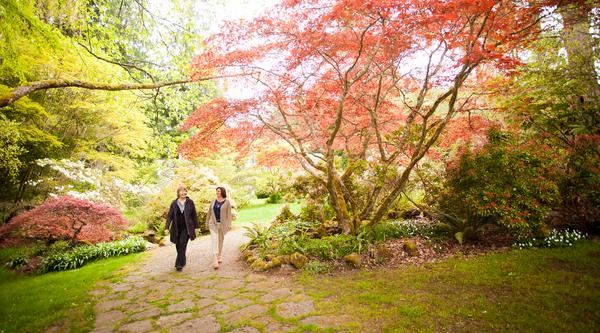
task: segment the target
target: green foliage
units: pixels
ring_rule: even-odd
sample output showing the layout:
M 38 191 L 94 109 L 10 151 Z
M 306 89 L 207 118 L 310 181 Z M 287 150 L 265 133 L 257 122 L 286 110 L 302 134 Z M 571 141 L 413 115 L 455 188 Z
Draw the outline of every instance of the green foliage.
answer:
M 524 233 L 537 229 L 542 226 L 545 216 L 558 201 L 558 187 L 550 178 L 552 170 L 552 160 L 540 145 L 535 147 L 521 144 L 507 133 L 491 131 L 489 135 L 489 141 L 481 150 L 473 152 L 467 151 L 459 158 L 458 162 L 447 169 L 446 179 L 442 187 L 437 189 L 437 202 L 442 220 L 453 235 L 460 231 L 464 239 L 475 238 L 481 227 L 489 223 L 493 223 L 517 232 Z
M 242 246 L 242 250 L 253 247 L 258 247 L 261 255 L 263 258 L 270 251 L 272 247 L 272 243 L 271 236 L 269 232 L 269 228 L 254 223 L 250 226 L 244 226 L 245 231 L 244 235 L 249 238 L 248 242 Z
M 128 232 L 132 234 L 140 234 L 144 233 L 147 229 L 148 225 L 142 222 L 138 222 L 128 229 Z
M 268 199 L 266 201 L 267 203 L 272 204 L 280 203 L 282 200 L 282 196 L 281 194 L 277 192 L 278 193 L 273 193 L 269 195 Z
M 12 256 L 6 264 L 7 268 L 14 269 L 19 268 L 19 267 L 28 263 L 28 256 L 24 253 L 17 253 L 16 255 Z
M 66 252 L 56 252 L 49 255 L 44 258 L 42 270 L 43 272 L 64 270 L 73 269 L 80 267 L 91 261 L 98 259 L 124 255 L 132 253 L 144 251 L 146 246 L 145 240 L 140 237 L 131 237 L 118 241 L 114 242 L 98 243 L 94 245 L 86 245 L 78 246 Z
M 423 220 L 404 220 L 400 221 L 390 221 L 382 222 L 371 227 L 361 227 L 358 234 L 363 234 L 363 237 L 371 242 L 383 242 L 389 239 L 408 237 L 420 237 L 429 238 L 433 236 L 435 227 L 433 224 Z
M 342 234 L 335 234 L 337 235 L 328 236 L 321 238 L 308 238 L 300 245 L 305 255 L 317 257 L 324 260 L 339 259 L 351 253 L 361 253 L 367 250 L 366 244 L 368 244 L 367 240 L 359 234 L 358 236 Z
M 287 203 L 281 210 L 281 212 L 277 215 L 272 223 L 273 225 L 277 225 L 292 221 L 294 221 L 298 218 L 290 209 L 290 207 Z
M 305 271 L 311 274 L 323 274 L 328 273 L 330 272 L 332 268 L 330 264 L 323 262 L 315 260 L 312 260 L 308 262 L 308 263 L 304 268 Z

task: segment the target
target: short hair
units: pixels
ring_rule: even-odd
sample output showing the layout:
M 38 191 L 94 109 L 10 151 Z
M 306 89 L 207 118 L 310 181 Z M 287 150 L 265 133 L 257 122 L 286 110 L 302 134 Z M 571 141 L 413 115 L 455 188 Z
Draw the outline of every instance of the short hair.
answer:
M 227 198 L 227 193 L 224 187 L 217 187 L 216 190 L 219 189 L 220 189 L 222 197 L 225 198 Z
M 186 186 L 182 184 L 183 185 L 179 185 L 177 189 L 177 198 L 179 198 L 180 191 L 184 190 L 187 191 L 187 190 Z

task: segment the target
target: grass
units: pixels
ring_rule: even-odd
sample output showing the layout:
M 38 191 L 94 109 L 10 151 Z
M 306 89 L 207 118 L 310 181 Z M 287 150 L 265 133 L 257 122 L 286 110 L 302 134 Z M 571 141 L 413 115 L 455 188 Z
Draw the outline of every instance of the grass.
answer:
M 438 263 L 369 272 L 365 271 L 329 277 L 305 275 L 300 276 L 301 282 L 308 287 L 312 296 L 317 298 L 317 308 L 319 312 L 352 314 L 352 321 L 362 323 L 364 332 L 435 332 L 439 331 L 500 332 L 591 332 L 600 329 L 600 241 L 583 241 L 570 248 L 516 250 L 504 253 L 493 253 L 471 258 L 457 257 Z
M 234 222 L 234 225 L 243 226 L 251 223 L 264 224 L 270 223 L 280 212 L 285 205 L 289 205 L 291 211 L 295 214 L 299 214 L 302 203 L 288 203 L 270 204 L 266 203 L 266 199 L 253 199 L 250 204 L 238 212 L 237 218 Z
M 118 275 L 117 271 L 125 265 L 139 260 L 142 253 L 107 259 L 88 264 L 79 269 L 32 276 L 19 276 L 0 267 L 0 293 L 2 297 L 0 301 L 0 332 L 33 332 L 42 331 L 53 325 L 60 324 L 60 331 L 66 331 L 79 332 L 92 330 L 94 317 L 93 298 L 88 295 L 97 281 L 113 279 Z

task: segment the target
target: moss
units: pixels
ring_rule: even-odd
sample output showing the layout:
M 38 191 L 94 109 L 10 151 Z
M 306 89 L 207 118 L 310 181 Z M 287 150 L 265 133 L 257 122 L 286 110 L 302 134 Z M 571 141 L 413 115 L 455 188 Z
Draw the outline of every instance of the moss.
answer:
M 418 251 L 416 243 L 412 240 L 405 240 L 403 245 L 403 249 L 411 256 L 416 256 L 418 255 Z
M 344 257 L 344 261 L 351 266 L 356 268 L 360 267 L 362 260 L 361 255 L 357 253 L 353 253 Z
M 297 252 L 296 252 L 290 255 L 290 262 L 295 268 L 300 269 L 301 269 L 307 265 L 309 261 L 308 257 L 304 255 Z

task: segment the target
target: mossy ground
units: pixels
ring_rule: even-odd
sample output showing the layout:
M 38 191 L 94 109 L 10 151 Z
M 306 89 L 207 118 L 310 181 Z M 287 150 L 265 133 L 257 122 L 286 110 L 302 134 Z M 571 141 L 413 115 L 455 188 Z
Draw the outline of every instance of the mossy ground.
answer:
M 361 332 L 426 332 L 449 331 L 491 332 L 495 331 L 570 332 L 586 332 L 597 331 L 600 325 L 600 241 L 582 241 L 575 246 L 567 248 L 515 250 L 502 253 L 490 253 L 467 258 L 455 257 L 441 262 L 395 269 L 382 269 L 371 271 L 362 271 L 331 276 L 319 276 L 303 275 L 300 280 L 310 290 L 310 294 L 318 300 L 316 306 L 319 311 L 352 314 L 353 321 L 364 323 Z

